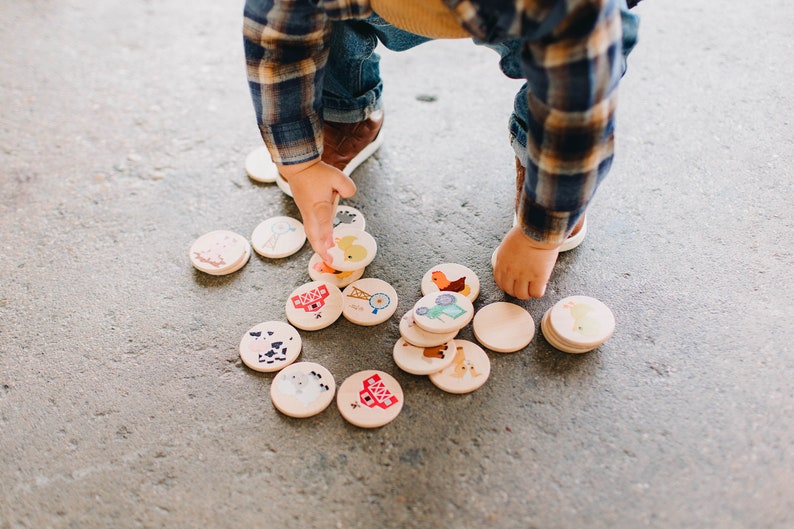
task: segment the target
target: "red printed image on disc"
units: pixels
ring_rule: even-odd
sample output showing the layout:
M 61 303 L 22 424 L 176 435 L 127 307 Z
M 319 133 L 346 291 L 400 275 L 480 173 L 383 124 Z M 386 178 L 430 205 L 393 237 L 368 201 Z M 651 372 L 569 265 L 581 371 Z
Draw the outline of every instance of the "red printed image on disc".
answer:
M 341 316 L 343 304 L 342 294 L 339 288 L 326 282 L 315 281 L 303 285 L 294 290 L 287 299 L 285 310 L 287 318 L 291 324 L 300 329 L 309 331 L 318 330 L 330 326 Z
M 286 367 L 276 375 L 271 384 L 271 399 L 275 407 L 281 412 L 290 417 L 303 418 L 314 416 L 326 409 L 333 400 L 335 392 L 335 380 L 329 371 L 321 365 L 310 362 L 299 362 Z
M 396 379 L 383 371 L 368 370 L 353 374 L 342 383 L 337 394 L 337 406 L 342 417 L 353 425 L 364 428 L 376 428 L 384 425 L 395 419 L 402 409 L 404 401 L 403 391 Z

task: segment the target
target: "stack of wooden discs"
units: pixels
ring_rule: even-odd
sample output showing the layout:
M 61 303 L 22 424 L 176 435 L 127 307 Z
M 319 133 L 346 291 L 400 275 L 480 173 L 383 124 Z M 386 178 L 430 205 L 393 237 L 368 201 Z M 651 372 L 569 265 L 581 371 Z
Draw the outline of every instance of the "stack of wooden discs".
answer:
M 603 303 L 595 298 L 584 296 L 570 296 L 559 301 L 546 312 L 541 321 L 541 329 L 545 338 L 550 345 L 562 351 L 575 354 L 590 352 L 608 340 L 613 334 L 615 327 L 615 319 L 611 310 Z

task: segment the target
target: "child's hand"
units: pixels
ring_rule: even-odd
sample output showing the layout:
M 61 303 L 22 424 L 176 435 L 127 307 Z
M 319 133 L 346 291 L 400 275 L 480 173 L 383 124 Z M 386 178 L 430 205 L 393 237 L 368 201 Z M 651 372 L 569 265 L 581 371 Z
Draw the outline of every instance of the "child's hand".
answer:
M 534 240 L 526 236 L 519 227 L 514 227 L 505 236 L 496 253 L 494 267 L 494 277 L 497 284 L 504 292 L 516 298 L 525 300 L 531 297 L 538 298 L 543 296 L 559 252 L 559 245 L 545 244 Z
M 280 165 L 279 171 L 289 183 L 294 200 L 300 211 L 307 238 L 314 251 L 327 263 L 333 259 L 327 252 L 334 244 L 332 231 L 333 225 L 335 193 L 347 199 L 355 194 L 356 186 L 350 178 L 334 167 L 318 159 L 294 165 Z

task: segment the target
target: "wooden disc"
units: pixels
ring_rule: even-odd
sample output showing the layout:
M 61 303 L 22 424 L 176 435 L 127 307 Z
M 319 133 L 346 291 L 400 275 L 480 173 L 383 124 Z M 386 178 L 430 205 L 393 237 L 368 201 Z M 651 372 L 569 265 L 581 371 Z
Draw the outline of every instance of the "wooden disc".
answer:
M 454 340 L 451 340 L 443 345 L 432 347 L 418 347 L 408 342 L 402 336 L 393 347 L 393 358 L 398 367 L 404 371 L 416 375 L 428 375 L 442 370 L 451 364 L 456 350 Z
M 377 244 L 374 238 L 368 233 L 362 230 L 346 226 L 338 226 L 333 232 L 335 245 L 328 250 L 333 262 L 326 263 L 338 271 L 351 271 L 363 268 L 370 264 L 374 259 L 377 253 Z
M 342 417 L 353 425 L 364 428 L 376 428 L 384 425 L 395 419 L 402 409 L 404 401 L 403 391 L 396 379 L 383 371 L 368 370 L 353 374 L 343 382 L 339 389 L 337 397 L 337 406 Z
M 291 324 L 300 329 L 310 331 L 318 330 L 330 326 L 341 316 L 343 303 L 341 291 L 335 286 L 326 282 L 315 281 L 303 285 L 294 290 L 287 299 L 285 311 L 287 318 Z
M 490 361 L 485 351 L 476 344 L 466 340 L 455 340 L 456 351 L 452 363 L 442 371 L 429 375 L 430 381 L 440 389 L 449 393 L 462 394 L 471 392 L 479 388 L 488 380 L 490 372 Z
M 425 296 L 416 303 L 413 310 L 413 316 L 415 324 L 428 332 L 437 333 L 447 333 L 460 330 L 470 322 L 474 314 L 474 309 L 472 303 L 467 297 L 455 292 L 436 292 Z
M 535 327 L 533 318 L 524 308 L 512 303 L 504 302 L 496 302 L 481 308 L 475 315 L 473 319 L 473 331 L 476 338 L 482 345 L 493 351 L 505 353 L 515 352 L 527 346 L 535 335 Z
M 334 399 L 336 385 L 332 374 L 324 367 L 318 364 L 310 362 L 299 362 L 284 368 L 273 380 L 271 384 L 271 399 L 275 407 L 281 412 L 290 417 L 303 418 L 314 416 L 326 409 Z
M 287 323 L 279 321 L 268 321 L 257 325 L 248 330 L 241 339 L 239 347 L 239 353 L 244 364 L 255 371 L 266 372 L 272 372 L 277 371 L 294 362 L 301 352 L 302 340 L 297 330 Z

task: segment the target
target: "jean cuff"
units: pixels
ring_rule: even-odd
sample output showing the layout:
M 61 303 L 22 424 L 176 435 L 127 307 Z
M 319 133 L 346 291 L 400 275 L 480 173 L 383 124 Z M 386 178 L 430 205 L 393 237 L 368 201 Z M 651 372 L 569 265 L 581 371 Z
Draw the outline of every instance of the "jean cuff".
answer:
M 324 98 L 323 117 L 325 121 L 340 123 L 357 123 L 368 119 L 371 114 L 383 107 L 382 100 L 378 95 L 369 96 L 368 95 L 358 99 L 356 106 L 341 104 L 341 100 L 337 101 L 331 98 Z

